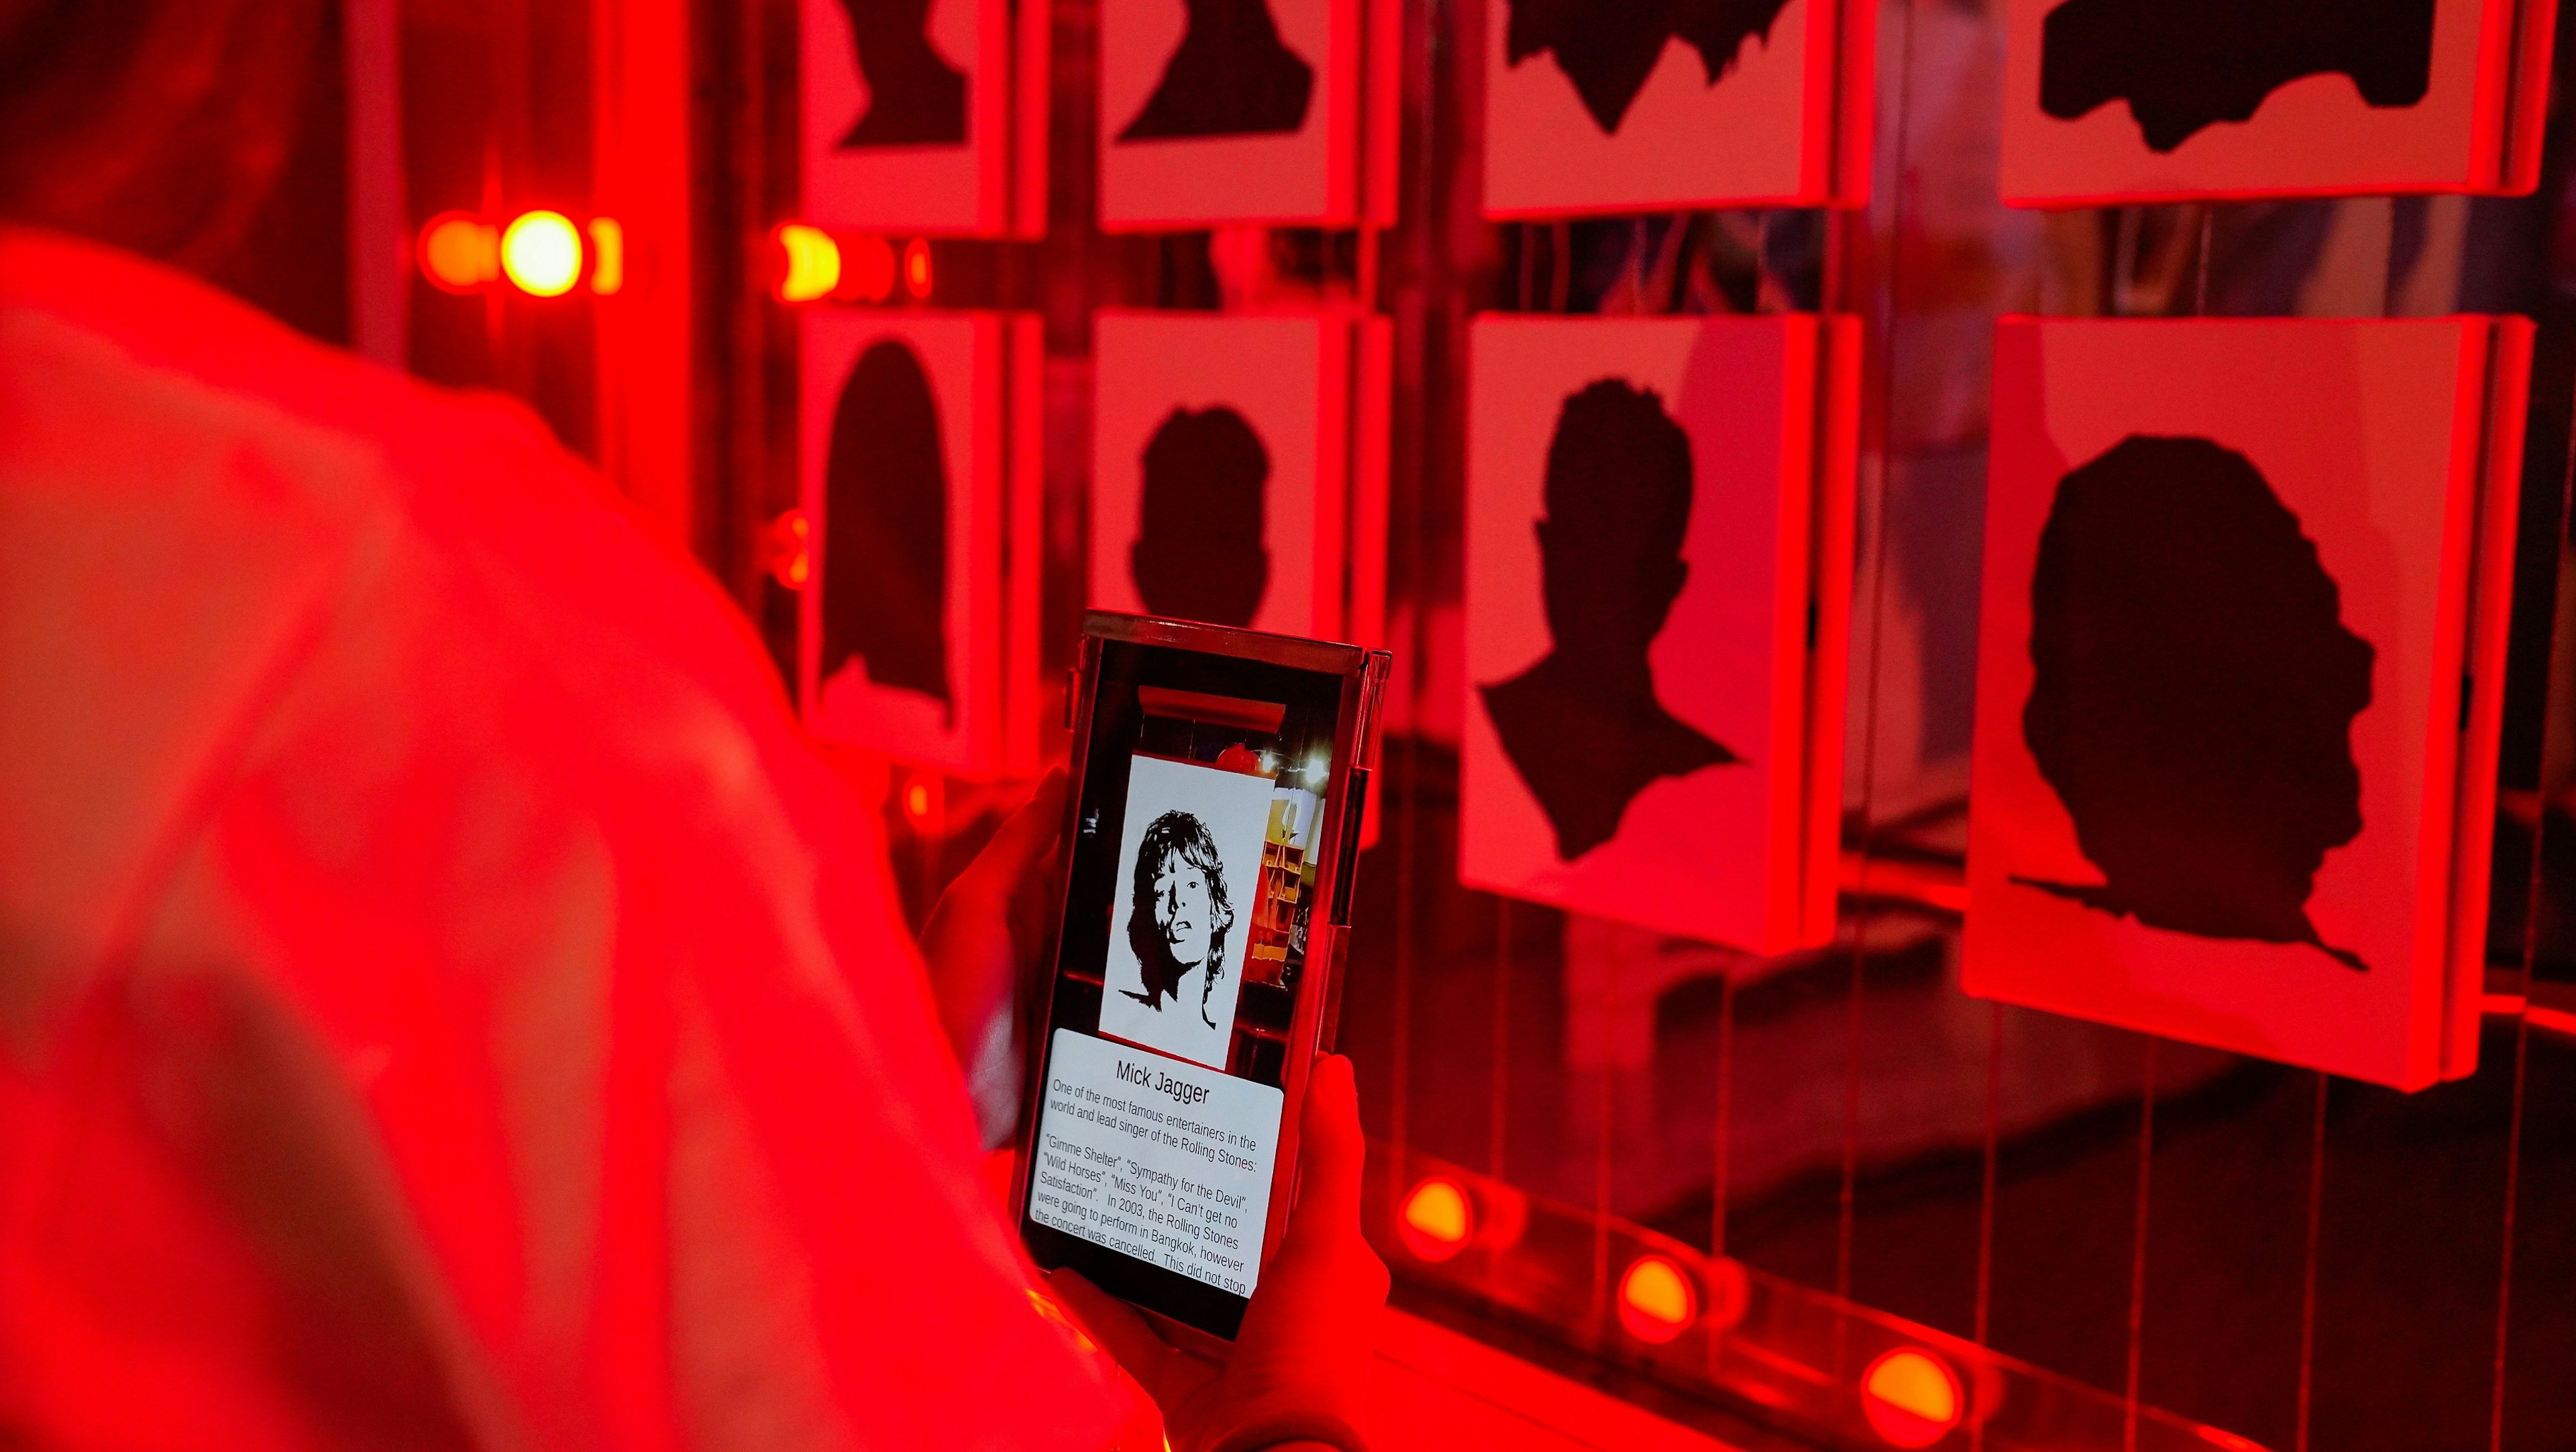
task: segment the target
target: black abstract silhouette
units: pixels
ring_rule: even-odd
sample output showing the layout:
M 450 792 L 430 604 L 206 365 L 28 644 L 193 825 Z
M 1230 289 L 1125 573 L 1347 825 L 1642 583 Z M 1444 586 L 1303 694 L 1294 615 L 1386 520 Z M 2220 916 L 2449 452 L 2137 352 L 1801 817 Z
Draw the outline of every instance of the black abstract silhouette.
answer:
M 2213 938 L 2311 944 L 2357 970 L 2368 965 L 2322 941 L 2305 908 L 2326 853 L 2360 834 L 2360 775 L 2350 748 L 2350 723 L 2372 701 L 2375 649 L 2340 623 L 2340 591 L 2293 514 L 2246 457 L 2203 438 L 2132 436 L 2062 479 L 2042 535 L 2031 589 L 2033 688 L 2023 714 L 2023 734 L 2040 771 L 2070 813 L 2081 850 L 2107 880 L 2099 886 L 2017 881 L 2156 928 Z
M 1677 38 L 1698 52 L 1707 82 L 1712 87 L 1731 69 L 1747 40 L 1764 41 L 1788 0 L 1647 0 L 1643 3 L 1602 4 L 1597 0 L 1509 0 L 1511 13 L 1506 36 L 1506 61 L 1515 66 L 1542 51 L 1549 51 L 1602 131 L 1614 134 L 1658 63 L 1669 38 Z
M 1187 0 L 1187 27 L 1157 86 L 1135 118 L 1118 134 L 1120 142 L 1298 132 L 1306 121 L 1314 80 L 1313 67 L 1284 44 L 1266 0 Z
M 1554 828 L 1558 856 L 1569 862 L 1612 838 L 1631 800 L 1656 780 L 1740 760 L 1734 752 L 1669 714 L 1657 699 L 1648 654 L 1688 576 L 1681 552 L 1694 498 L 1691 440 L 1653 393 L 1614 379 L 1594 383 L 1566 399 L 1547 455 L 1543 517 L 1536 522 L 1551 653 L 1519 677 L 1480 689 L 1502 747 Z
M 927 35 L 929 0 L 840 0 L 851 27 L 857 68 L 869 88 L 868 108 L 836 143 L 840 149 L 961 145 L 967 140 L 967 79 L 936 52 Z
M 2404 107 L 2422 101 L 2430 83 L 2435 0 L 2070 0 L 2047 15 L 2042 28 L 2041 107 L 2050 116 L 2071 121 L 2110 101 L 2126 99 L 2149 149 L 2166 154 L 2209 124 L 2248 121 L 2273 90 L 2307 75 L 2346 74 L 2372 107 Z
M 1173 809 L 1154 819 L 1140 840 L 1133 871 L 1127 937 L 1138 962 L 1144 992 L 1121 990 L 1126 996 L 1160 1013 L 1189 973 L 1205 968 L 1199 1016 L 1208 1027 L 1217 1027 L 1210 1011 L 1214 986 L 1225 976 L 1225 944 L 1236 918 L 1225 883 L 1225 868 L 1211 832 L 1195 814 Z
M 953 724 L 945 614 L 948 531 L 948 479 L 937 401 L 919 360 L 904 343 L 887 339 L 864 350 L 837 400 L 826 464 L 819 680 L 827 681 L 854 655 L 862 661 L 869 681 L 920 692 L 937 699 Z
M 1264 539 L 1269 455 L 1259 436 L 1235 409 L 1220 406 L 1201 411 L 1175 409 L 1157 430 L 1143 452 L 1138 534 L 1130 550 L 1130 573 L 1148 613 L 1159 616 L 1241 627 L 1250 625 L 1266 592 L 1271 563 Z

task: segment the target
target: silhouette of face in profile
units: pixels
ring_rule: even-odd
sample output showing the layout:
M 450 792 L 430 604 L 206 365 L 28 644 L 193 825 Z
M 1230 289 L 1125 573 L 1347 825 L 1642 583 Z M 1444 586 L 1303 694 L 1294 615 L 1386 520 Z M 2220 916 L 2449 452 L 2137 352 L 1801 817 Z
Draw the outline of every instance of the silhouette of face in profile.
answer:
M 1506 61 L 1515 66 L 1543 51 L 1550 51 L 1592 117 L 1605 133 L 1614 134 L 1659 61 L 1669 38 L 1677 38 L 1698 52 L 1707 84 L 1713 87 L 1734 65 L 1747 39 L 1764 41 L 1787 0 L 1645 0 L 1641 3 L 1602 3 L 1598 0 L 1509 0 L 1511 13 L 1506 36 Z
M 964 144 L 967 136 L 966 81 L 931 45 L 927 33 L 930 0 L 840 0 L 852 30 L 856 66 L 869 88 L 868 108 L 836 143 L 842 149 Z
M 1303 128 L 1311 97 L 1314 68 L 1284 44 L 1266 0 L 1186 0 L 1187 27 L 1153 94 L 1119 135 L 1120 142 L 1297 132 Z
M 2033 687 L 2023 715 L 2024 736 L 2039 770 L 2069 812 L 2082 852 L 2106 877 L 2101 886 L 2021 882 L 2157 928 L 2212 938 L 2312 944 L 2357 970 L 2365 963 L 2322 942 L 2305 909 L 2325 853 L 2360 834 L 2360 776 L 2350 748 L 2350 723 L 2371 702 L 2374 649 L 2340 623 L 2340 591 L 2298 521 L 2247 457 L 2203 438 L 2132 436 L 2062 479 L 2042 535 L 2031 590 Z
M 1139 532 L 1130 552 L 1131 576 L 1149 614 L 1237 627 L 1250 626 L 1265 594 L 1270 565 L 1264 538 L 1270 458 L 1260 438 L 1237 411 L 1220 405 L 1200 412 L 1177 408 L 1156 431 L 1143 453 Z
M 1550 820 L 1561 857 L 1570 861 L 1613 837 L 1630 801 L 1652 781 L 1739 759 L 1729 749 L 1668 714 L 1657 699 L 1649 653 L 1689 575 L 1681 553 L 1693 505 L 1693 462 L 1690 438 L 1653 393 L 1612 378 L 1594 383 L 1566 399 L 1548 454 L 1543 494 L 1545 517 L 1535 522 L 1542 572 L 1542 601 L 1554 649 L 1521 677 L 1482 689 L 1500 744 Z
M 1206 969 L 1198 1011 L 1203 1022 L 1216 1028 L 1209 1006 L 1215 984 L 1224 976 L 1225 944 L 1235 920 L 1225 883 L 1224 866 L 1211 833 L 1197 816 L 1174 809 L 1154 819 L 1140 841 L 1132 877 L 1128 940 L 1140 966 L 1144 992 L 1126 995 L 1160 1013 L 1165 997 L 1175 997 L 1183 979 L 1191 972 Z
M 827 681 L 855 655 L 875 684 L 917 691 L 937 699 L 954 722 L 948 681 L 945 606 L 948 490 L 938 408 L 927 375 L 909 346 L 888 339 L 863 351 L 839 395 L 827 454 L 820 679 Z
M 2366 102 L 2375 107 L 2408 107 L 2423 100 L 2430 83 L 2435 0 L 2070 0 L 2047 15 L 2042 28 L 2041 107 L 2049 116 L 2072 121 L 2113 100 L 2126 99 L 2149 149 L 2166 154 L 2211 123 L 2248 121 L 2273 90 L 2304 76 L 2340 73 L 2350 78 Z

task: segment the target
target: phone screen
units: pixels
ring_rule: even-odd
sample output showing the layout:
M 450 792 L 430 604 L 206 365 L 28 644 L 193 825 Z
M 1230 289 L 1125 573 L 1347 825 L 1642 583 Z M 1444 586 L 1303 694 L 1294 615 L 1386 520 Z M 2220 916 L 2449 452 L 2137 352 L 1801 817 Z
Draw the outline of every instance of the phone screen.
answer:
M 1072 1264 L 1104 1289 L 1229 1338 L 1255 1285 L 1278 1162 L 1286 1060 L 1316 908 L 1320 829 L 1333 791 L 1333 754 L 1344 676 L 1132 642 L 1104 641 L 1069 861 L 1066 911 L 1046 1032 L 1023 1231 L 1041 1264 Z

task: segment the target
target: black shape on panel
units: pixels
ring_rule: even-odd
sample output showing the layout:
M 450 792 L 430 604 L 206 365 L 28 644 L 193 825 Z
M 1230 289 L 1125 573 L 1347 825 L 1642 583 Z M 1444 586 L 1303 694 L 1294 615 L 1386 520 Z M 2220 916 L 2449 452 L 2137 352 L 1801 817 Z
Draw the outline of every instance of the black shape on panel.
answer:
M 1155 433 L 1143 453 L 1139 529 L 1130 553 L 1131 576 L 1149 614 L 1237 627 L 1250 626 L 1265 594 L 1270 565 L 1265 539 L 1267 483 L 1272 465 L 1260 437 L 1237 411 L 1220 405 L 1203 411 L 1176 408 Z
M 826 462 L 819 681 L 827 681 L 855 655 L 874 684 L 921 692 L 938 700 L 952 725 L 955 707 L 949 690 L 945 603 L 948 538 L 948 478 L 938 407 L 928 376 L 912 349 L 897 340 L 874 343 L 859 357 L 838 398 Z
M 1266 0 L 1187 0 L 1187 27 L 1156 88 L 1135 118 L 1118 134 L 1121 141 L 1290 133 L 1303 129 L 1314 82 L 1313 67 L 1284 44 Z
M 1501 745 L 1554 828 L 1558 855 L 1569 862 L 1612 838 L 1629 803 L 1655 780 L 1741 760 L 1733 751 L 1669 714 L 1657 698 L 1648 654 L 1688 576 L 1681 554 L 1695 492 L 1691 443 L 1654 393 L 1608 378 L 1567 397 L 1548 452 L 1543 517 L 1535 523 L 1541 557 L 1543 602 L 1553 648 L 1540 662 L 1512 680 L 1479 688 Z
M 2081 851 L 2106 877 L 2100 886 L 2014 880 L 2156 928 L 2210 938 L 2311 944 L 2355 970 L 2368 968 L 2356 954 L 2323 943 L 2305 908 L 2326 853 L 2360 835 L 2360 781 L 2349 726 L 2372 701 L 2375 650 L 2341 623 L 2339 588 L 2291 512 L 2247 457 L 2203 438 L 2131 436 L 2059 481 L 2031 584 L 2033 685 L 2022 728 L 2037 767 L 2071 814 Z
M 1511 12 L 1506 38 L 1507 62 L 1515 66 L 1542 51 L 1551 51 L 1589 113 L 1605 133 L 1615 133 L 1661 57 L 1668 38 L 1678 38 L 1699 53 L 1707 83 L 1713 87 L 1732 67 L 1747 40 L 1764 41 L 1787 0 L 1655 0 L 1603 3 L 1599 0 L 1509 0 Z
M 2422 101 L 2429 87 L 2436 0 L 2070 0 L 2047 15 L 2042 32 L 2041 107 L 2051 117 L 2073 120 L 2113 100 L 2126 99 L 2149 149 L 2167 154 L 2209 124 L 2248 121 L 2271 93 L 2293 80 L 2316 74 L 2345 74 L 2372 107 L 2407 107 Z
M 962 145 L 967 139 L 966 78 L 935 51 L 927 36 L 929 0 L 840 0 L 853 33 L 856 65 L 870 92 L 867 109 L 837 142 L 839 149 L 947 145 Z
M 1127 936 L 1139 964 L 1144 993 L 1121 990 L 1126 996 L 1159 1013 L 1190 972 L 1207 969 L 1198 1014 L 1208 1027 L 1217 1027 L 1209 1009 L 1215 984 L 1225 975 L 1225 944 L 1236 917 L 1227 892 L 1225 867 L 1211 832 L 1195 814 L 1172 809 L 1155 818 L 1141 838 L 1133 870 Z

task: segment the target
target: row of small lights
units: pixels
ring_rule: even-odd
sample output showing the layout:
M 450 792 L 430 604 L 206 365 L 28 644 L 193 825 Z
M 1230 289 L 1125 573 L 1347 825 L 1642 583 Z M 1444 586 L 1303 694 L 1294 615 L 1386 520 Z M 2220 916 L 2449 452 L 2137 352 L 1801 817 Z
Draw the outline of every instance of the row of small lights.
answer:
M 898 288 L 914 302 L 928 299 L 933 288 L 932 255 L 927 239 L 913 238 L 898 250 L 887 238 L 864 234 L 839 236 L 805 223 L 787 222 L 773 229 L 771 268 L 776 277 L 773 293 L 782 302 L 796 304 L 830 300 L 881 303 L 892 299 Z
M 614 295 L 623 288 L 626 276 L 626 247 L 621 223 L 610 217 L 593 217 L 584 228 L 560 212 L 540 209 L 523 212 L 503 226 L 466 212 L 445 212 L 423 225 L 416 252 L 423 275 L 441 289 L 458 294 L 484 291 L 504 281 L 529 296 L 549 299 L 569 293 L 584 281 L 586 261 L 589 291 L 598 296 Z
M 1874 1359 L 1861 1379 L 1861 1409 L 1874 1432 L 1891 1446 L 1906 1449 L 1929 1448 L 1958 1427 L 1965 1415 L 1965 1390 L 1958 1376 L 1943 1359 L 1929 1350 L 1901 1346 Z M 1617 1310 L 1622 1329 L 1639 1341 L 1659 1346 L 1678 1338 L 1701 1318 L 1699 1293 L 1691 1273 L 1670 1257 L 1649 1252 L 1631 1262 L 1620 1278 Z M 1418 1182 L 1405 1197 L 1397 1219 L 1400 1236 L 1408 1253 L 1429 1264 L 1444 1263 L 1468 1247 L 1477 1233 L 1475 1202 L 1468 1189 L 1450 1177 L 1435 1175 Z
M 536 208 L 500 225 L 468 212 L 452 211 L 430 219 L 418 236 L 417 257 L 423 274 L 440 289 L 459 294 L 483 291 L 503 282 L 532 297 L 553 298 L 572 292 L 587 277 L 590 292 L 604 297 L 621 291 L 626 277 L 626 246 L 621 224 L 611 217 L 594 217 L 583 227 L 561 212 Z M 892 299 L 899 289 L 914 302 L 928 299 L 932 289 L 932 255 L 926 239 L 913 238 L 899 250 L 885 238 L 869 235 L 839 237 L 808 224 L 790 222 L 771 233 L 775 296 L 787 304 L 834 300 L 880 303 Z

